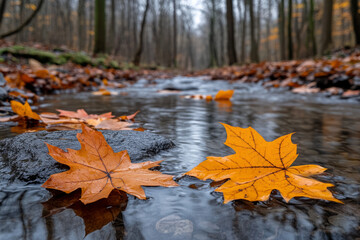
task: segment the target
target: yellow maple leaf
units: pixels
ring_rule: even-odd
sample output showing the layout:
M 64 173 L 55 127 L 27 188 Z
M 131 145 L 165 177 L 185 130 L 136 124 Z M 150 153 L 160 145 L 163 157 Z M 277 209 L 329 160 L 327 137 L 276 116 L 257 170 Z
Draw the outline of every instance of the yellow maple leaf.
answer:
M 324 172 L 327 169 L 317 165 L 310 165 L 294 166 L 290 167 L 297 157 L 297 145 L 292 143 L 291 138 L 292 134 L 285 135 L 271 142 L 265 141 L 263 137 L 251 127 L 246 128 L 234 127 L 223 123 L 227 133 L 227 139 L 224 144 L 234 149 L 235 154 L 223 157 L 208 156 L 206 160 L 190 171 L 185 174 L 194 176 L 202 180 L 211 179 L 216 181 L 227 180 L 223 185 L 215 190 L 224 194 L 224 203 L 237 199 L 243 199 L 251 201 L 264 201 L 268 199 L 273 189 L 279 190 L 282 196 L 287 202 L 294 197 L 306 197 L 318 199 L 322 199 L 342 203 L 338 199 L 334 198 L 332 194 L 327 188 L 334 185 L 321 182 L 308 177 Z
M 12 110 L 21 117 L 26 117 L 37 120 L 41 120 L 40 119 L 39 115 L 33 112 L 30 106 L 27 101 L 23 104 L 17 101 L 13 100 L 9 103 L 11 103 Z

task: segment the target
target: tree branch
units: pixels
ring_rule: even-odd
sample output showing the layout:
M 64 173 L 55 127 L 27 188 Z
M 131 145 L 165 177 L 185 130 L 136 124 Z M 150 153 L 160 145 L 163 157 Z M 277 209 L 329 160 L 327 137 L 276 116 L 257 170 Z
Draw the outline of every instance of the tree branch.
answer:
M 30 23 L 40 10 L 42 5 L 44 1 L 42 0 L 40 0 L 38 5 L 36 9 L 29 17 L 29 18 L 18 27 L 15 29 L 11 31 L 0 35 L 0 39 L 3 39 L 19 32 Z

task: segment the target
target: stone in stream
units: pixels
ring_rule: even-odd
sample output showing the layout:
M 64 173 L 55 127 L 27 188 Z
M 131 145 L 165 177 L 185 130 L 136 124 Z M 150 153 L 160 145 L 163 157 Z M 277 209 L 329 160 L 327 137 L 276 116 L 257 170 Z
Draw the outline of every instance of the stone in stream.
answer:
M 183 219 L 179 216 L 174 214 L 163 218 L 159 220 L 156 224 L 156 230 L 161 233 L 166 234 L 170 236 L 171 234 L 171 239 L 191 239 L 191 238 L 193 231 L 193 224 L 190 220 L 186 219 Z
M 41 131 L 32 133 L 25 133 L 12 138 L 5 139 L 0 141 L 0 181 L 6 181 L 8 182 L 19 181 L 27 183 L 42 183 L 51 175 L 68 169 L 68 167 L 57 162 L 49 155 L 45 142 L 65 150 L 68 148 L 79 150 L 81 146 L 76 137 L 77 131 L 57 131 L 53 132 Z M 163 150 L 169 149 L 174 146 L 173 142 L 161 136 L 149 132 L 127 131 L 115 131 L 106 130 L 101 131 L 104 135 L 106 140 L 115 153 L 126 149 L 130 156 L 132 162 L 140 162 L 142 159 L 156 154 Z
M 0 101 L 3 101 L 7 99 L 8 95 L 7 90 L 5 88 L 1 87 L 0 88 Z

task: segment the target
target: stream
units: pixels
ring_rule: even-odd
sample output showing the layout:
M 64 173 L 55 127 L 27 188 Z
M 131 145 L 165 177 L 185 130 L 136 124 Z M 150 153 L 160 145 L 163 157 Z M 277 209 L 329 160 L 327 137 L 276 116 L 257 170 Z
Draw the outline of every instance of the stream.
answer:
M 147 160 L 162 160 L 160 172 L 174 175 L 180 186 L 175 188 L 151 187 L 144 187 L 148 200 L 141 200 L 130 196 L 125 210 L 120 213 L 116 220 L 85 236 L 85 228 L 83 219 L 75 214 L 72 209 L 66 209 L 50 216 L 44 215 L 43 203 L 52 196 L 38 185 L 21 185 L 0 183 L 0 239 L 158 239 L 192 239 L 196 240 L 217 239 L 354 239 L 360 236 L 360 108 L 358 102 L 319 95 L 297 95 L 281 89 L 268 90 L 259 85 L 232 83 L 224 81 L 210 81 L 199 78 L 176 77 L 168 80 L 157 80 L 156 84 L 148 85 L 147 81 L 141 80 L 127 88 L 116 90 L 123 93 L 116 96 L 94 96 L 89 93 L 67 94 L 47 96 L 39 103 L 37 112 L 49 111 L 55 113 L 55 109 L 74 110 L 83 108 L 89 113 L 100 113 L 111 112 L 117 116 L 133 113 L 140 110 L 136 118 L 137 125 L 171 140 L 176 144 L 175 148 L 165 151 Z M 222 195 L 215 192 L 209 181 L 201 181 L 195 178 L 181 175 L 205 160 L 207 156 L 224 156 L 233 154 L 233 150 L 223 144 L 226 138 L 226 132 L 220 122 L 245 128 L 252 125 L 267 141 L 271 141 L 283 135 L 295 132 L 291 140 L 298 145 L 298 157 L 293 165 L 317 164 L 329 169 L 316 179 L 334 184 L 330 189 L 344 204 L 305 198 L 296 198 L 287 203 L 283 200 L 278 192 L 274 190 L 270 200 L 262 202 L 233 201 L 224 205 Z M 188 99 L 179 96 L 191 94 L 214 94 L 221 89 L 236 89 L 231 102 L 222 102 Z M 0 139 L 17 135 L 11 131 L 11 124 L 0 124 Z M 166 88 L 179 88 L 185 90 L 180 93 L 158 93 L 157 91 Z

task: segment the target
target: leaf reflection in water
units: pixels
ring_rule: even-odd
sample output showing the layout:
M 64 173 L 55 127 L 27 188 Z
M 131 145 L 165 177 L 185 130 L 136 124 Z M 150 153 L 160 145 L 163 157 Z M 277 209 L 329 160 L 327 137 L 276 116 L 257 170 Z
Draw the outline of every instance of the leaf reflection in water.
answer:
M 66 194 L 62 192 L 54 190 L 50 191 L 53 193 L 53 197 L 46 202 L 42 203 L 43 207 L 43 217 L 48 217 L 54 215 L 63 211 L 66 209 L 72 209 L 76 215 L 80 217 L 84 220 L 85 228 L 85 236 L 95 231 L 100 229 L 107 224 L 112 221 L 116 220 L 123 210 L 124 211 L 126 208 L 128 199 L 126 193 L 116 190 L 112 191 L 108 198 L 104 199 L 85 205 L 79 200 L 81 196 L 81 190 L 79 189 L 69 194 Z

